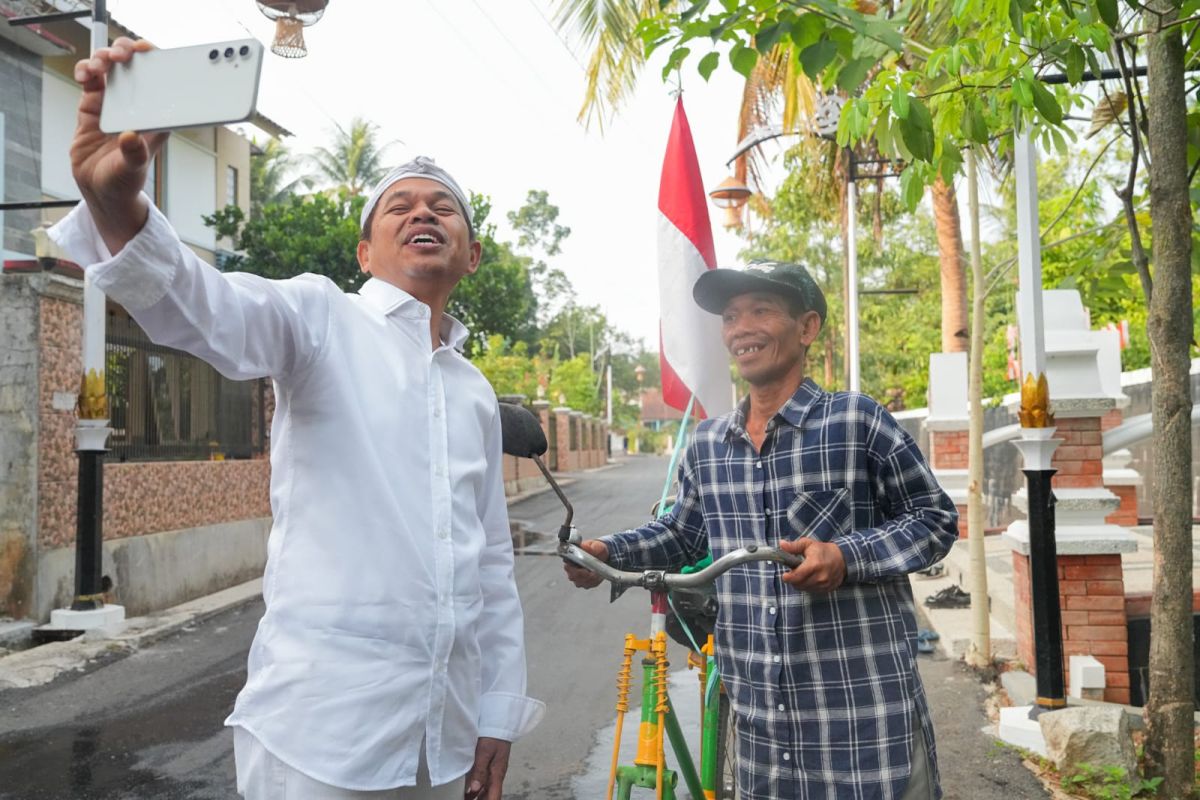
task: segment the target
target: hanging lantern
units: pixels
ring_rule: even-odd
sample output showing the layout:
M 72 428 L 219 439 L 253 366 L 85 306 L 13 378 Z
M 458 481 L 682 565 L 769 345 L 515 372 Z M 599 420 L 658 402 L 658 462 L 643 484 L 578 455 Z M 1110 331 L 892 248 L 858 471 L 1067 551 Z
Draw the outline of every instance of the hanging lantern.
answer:
M 735 177 L 731 176 L 722 181 L 716 188 L 708 193 L 710 198 L 714 204 L 725 211 L 724 228 L 741 228 L 742 224 L 741 208 L 745 205 L 752 193 L 751 189 L 742 181 Z
M 258 9 L 268 18 L 276 21 L 276 33 L 270 50 L 277 55 L 288 58 L 303 58 L 307 53 L 302 30 L 316 22 L 322 17 L 329 0 L 257 0 Z

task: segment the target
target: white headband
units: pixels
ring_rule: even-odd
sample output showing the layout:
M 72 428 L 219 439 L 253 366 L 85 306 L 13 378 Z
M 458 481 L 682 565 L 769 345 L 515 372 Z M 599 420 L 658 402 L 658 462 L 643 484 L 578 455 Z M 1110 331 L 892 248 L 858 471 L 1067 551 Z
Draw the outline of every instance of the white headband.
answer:
M 433 159 L 425 156 L 417 156 L 411 161 L 395 168 L 376 184 L 361 212 L 360 227 L 365 229 L 370 215 L 388 187 L 400 180 L 408 178 L 425 178 L 442 184 L 453 194 L 460 206 L 468 225 L 469 231 L 473 238 L 474 230 L 472 214 L 466 195 L 450 174 L 436 165 Z

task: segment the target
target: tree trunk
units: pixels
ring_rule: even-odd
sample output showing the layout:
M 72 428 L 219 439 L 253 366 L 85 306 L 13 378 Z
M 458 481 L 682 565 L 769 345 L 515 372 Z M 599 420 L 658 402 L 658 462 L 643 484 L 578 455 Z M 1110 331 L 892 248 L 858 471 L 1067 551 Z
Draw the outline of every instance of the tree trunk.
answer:
M 1154 591 L 1151 611 L 1150 696 L 1146 708 L 1147 733 L 1146 754 L 1151 771 L 1165 778 L 1158 795 L 1173 798 L 1192 797 L 1194 777 L 1192 617 L 1191 442 L 1189 368 L 1189 346 L 1192 338 L 1193 304 L 1191 285 L 1191 222 L 1188 187 L 1186 100 L 1184 85 L 1184 50 L 1179 26 L 1147 36 L 1148 91 L 1147 96 L 1148 139 L 1151 158 L 1150 204 L 1154 290 L 1150 299 L 1148 325 L 1154 383 L 1152 400 L 1153 428 Z M 1166 26 L 1178 18 L 1178 7 L 1169 0 L 1149 0 L 1143 20 L 1148 30 Z
M 941 270 L 942 352 L 961 352 L 969 350 L 965 257 L 956 193 L 952 184 L 946 184 L 940 176 L 929 189 L 935 218 Z
M 991 661 L 990 624 L 982 488 L 983 466 L 982 352 L 984 344 L 984 305 L 986 296 L 982 262 L 976 155 L 973 149 L 967 152 L 969 204 L 972 239 L 971 261 L 972 281 L 972 303 L 968 385 L 969 417 L 968 444 L 968 542 L 970 561 L 970 587 L 973 628 L 971 643 L 966 655 L 967 664 L 977 667 L 987 667 Z

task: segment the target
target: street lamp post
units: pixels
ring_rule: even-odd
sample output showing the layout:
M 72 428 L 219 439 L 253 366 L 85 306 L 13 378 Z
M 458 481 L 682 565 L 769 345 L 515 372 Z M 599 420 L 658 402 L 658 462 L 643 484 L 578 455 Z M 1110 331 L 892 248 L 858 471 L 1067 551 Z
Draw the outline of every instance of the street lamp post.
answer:
M 1020 418 L 1022 438 L 1014 442 L 1023 457 L 1023 472 L 1027 477 L 1029 560 L 1037 689 L 1037 701 L 1030 716 L 1066 706 L 1063 669 L 1063 650 L 1055 533 L 1054 496 L 1049 483 L 1056 470 L 1051 467 L 1052 455 L 1062 440 L 1053 438 L 1055 430 L 1045 370 L 1046 364 L 1038 208 L 1035 146 L 1027 130 L 1014 136 L 1015 175 L 1018 245 L 1021 369 L 1026 376 L 1022 384 Z

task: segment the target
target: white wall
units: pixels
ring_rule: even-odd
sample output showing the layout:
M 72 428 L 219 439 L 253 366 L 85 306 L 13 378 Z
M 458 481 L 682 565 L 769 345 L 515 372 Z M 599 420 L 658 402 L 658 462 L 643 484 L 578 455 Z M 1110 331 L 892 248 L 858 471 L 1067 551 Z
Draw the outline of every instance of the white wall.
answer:
M 216 154 L 197 145 L 182 136 L 172 136 L 166 144 L 165 198 L 165 212 L 183 242 L 210 250 L 214 249 L 216 244 L 214 231 L 203 224 L 202 216 L 214 214 L 216 206 Z
M 43 86 L 41 112 L 41 180 L 43 193 L 56 199 L 70 199 L 78 197 L 79 193 L 71 174 L 69 149 L 76 125 L 77 112 L 81 91 L 76 84 L 49 70 L 43 70 Z

